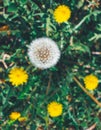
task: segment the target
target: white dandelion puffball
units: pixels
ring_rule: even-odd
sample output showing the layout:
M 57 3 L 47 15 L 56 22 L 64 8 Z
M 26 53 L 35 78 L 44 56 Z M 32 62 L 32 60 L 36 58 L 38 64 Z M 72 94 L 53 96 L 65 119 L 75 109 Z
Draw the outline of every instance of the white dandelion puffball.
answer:
M 58 61 L 60 57 L 60 51 L 57 45 L 52 39 L 48 38 L 39 38 L 35 40 L 33 40 L 29 46 L 28 51 L 28 55 L 30 60 L 33 65 L 34 63 L 34 66 L 39 68 L 42 69 L 46 69 L 51 67 L 55 65 L 56 65 L 56 64 Z

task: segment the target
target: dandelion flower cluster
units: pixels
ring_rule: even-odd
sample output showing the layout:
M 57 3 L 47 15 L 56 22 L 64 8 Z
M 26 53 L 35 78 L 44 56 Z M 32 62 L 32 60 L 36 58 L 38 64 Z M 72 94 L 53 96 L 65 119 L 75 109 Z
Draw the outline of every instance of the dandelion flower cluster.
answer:
M 12 120 L 16 120 L 22 115 L 18 112 L 12 112 L 9 116 L 10 119 Z
M 11 70 L 8 76 L 9 76 L 9 79 L 12 84 L 13 85 L 18 86 L 24 84 L 22 83 L 26 83 L 28 79 L 28 75 L 26 71 L 21 68 L 16 68 L 18 67 L 11 69 Z
M 51 67 L 55 65 L 56 65 L 56 64 L 58 61 L 60 57 L 60 53 L 59 49 L 57 45 L 54 41 L 49 38 L 39 38 L 37 39 L 32 41 L 32 42 L 29 47 L 28 51 L 28 55 L 30 60 L 35 67 L 42 69 L 46 69 Z
M 54 17 L 57 23 L 62 23 L 67 21 L 67 19 L 68 21 L 71 16 L 71 11 L 69 7 L 65 5 L 60 5 L 55 9 L 54 13 Z
M 56 117 L 61 115 L 63 110 L 63 108 L 62 104 L 61 104 L 57 102 L 53 101 L 54 102 L 49 103 L 47 108 L 48 112 L 51 117 Z
M 93 90 L 97 88 L 98 86 L 98 78 L 95 76 L 91 74 L 89 75 L 87 75 L 84 79 L 85 87 L 89 90 Z

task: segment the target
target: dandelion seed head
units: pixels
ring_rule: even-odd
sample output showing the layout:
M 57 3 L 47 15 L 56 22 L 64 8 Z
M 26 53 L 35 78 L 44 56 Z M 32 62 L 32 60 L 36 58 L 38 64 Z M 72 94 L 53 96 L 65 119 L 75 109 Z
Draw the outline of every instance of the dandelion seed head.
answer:
M 56 64 L 58 61 L 60 57 L 60 51 L 57 45 L 54 41 L 49 38 L 39 38 L 37 39 L 32 41 L 32 42 L 29 47 L 28 51 L 28 55 L 30 60 L 33 65 L 34 63 L 34 66 L 39 68 L 42 69 L 46 69 L 51 67 L 55 65 L 56 65 Z

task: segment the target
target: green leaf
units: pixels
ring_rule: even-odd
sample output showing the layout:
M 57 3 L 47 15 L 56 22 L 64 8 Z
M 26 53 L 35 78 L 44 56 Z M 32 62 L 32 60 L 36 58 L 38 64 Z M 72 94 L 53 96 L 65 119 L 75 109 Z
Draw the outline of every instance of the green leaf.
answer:
M 1 15 L 0 16 L 0 22 L 3 22 L 1 23 L 5 22 L 5 18 Z
M 4 7 L 5 6 L 9 6 L 10 2 L 10 0 L 3 0 Z
M 74 44 L 70 46 L 69 46 L 67 50 L 70 51 L 77 51 L 79 54 L 79 52 L 84 53 L 88 52 L 89 54 L 90 52 L 90 50 L 88 46 L 81 43 L 76 43 Z
M 98 24 L 96 27 L 97 30 L 101 32 L 101 24 Z
M 93 40 L 97 41 L 97 40 L 101 39 L 101 34 L 98 34 L 94 33 L 94 36 L 89 39 L 89 41 L 93 41 Z
M 27 0 L 21 0 L 19 1 L 23 4 L 26 4 Z
M 7 10 L 9 12 L 17 12 L 18 9 L 16 4 L 12 3 L 12 5 L 11 3 Z
M 77 3 L 77 8 L 81 8 L 83 6 L 84 2 L 84 0 L 79 0 L 78 5 Z
M 56 27 L 51 23 L 51 20 L 49 16 L 46 20 L 46 33 L 48 37 L 53 31 L 56 31 Z

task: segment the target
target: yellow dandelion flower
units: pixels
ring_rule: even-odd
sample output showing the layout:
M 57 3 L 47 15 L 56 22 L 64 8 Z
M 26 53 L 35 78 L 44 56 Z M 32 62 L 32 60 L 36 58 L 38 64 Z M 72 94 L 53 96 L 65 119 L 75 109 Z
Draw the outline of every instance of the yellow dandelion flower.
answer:
M 98 86 L 98 78 L 95 76 L 91 74 L 89 75 L 87 75 L 84 79 L 85 87 L 89 90 L 93 90 L 97 88 Z
M 12 84 L 13 85 L 18 86 L 24 84 L 22 83 L 26 83 L 28 79 L 28 75 L 26 71 L 21 68 L 15 68 L 11 69 L 11 70 L 8 76 L 9 76 L 9 80 Z
M 27 117 L 21 117 L 17 119 L 19 120 L 17 121 L 21 122 L 25 122 L 27 119 Z
M 68 19 L 69 21 L 69 19 L 71 16 L 71 11 L 69 7 L 65 5 L 61 5 L 59 6 L 55 9 L 55 10 L 53 14 L 56 21 L 56 22 L 61 23 L 66 22 Z
M 16 120 L 22 115 L 18 112 L 12 112 L 9 116 L 10 119 L 12 120 Z
M 61 104 L 57 102 L 53 101 L 54 102 L 49 103 L 47 108 L 48 112 L 51 117 L 56 117 L 61 115 L 62 113 L 63 108 L 62 104 Z

